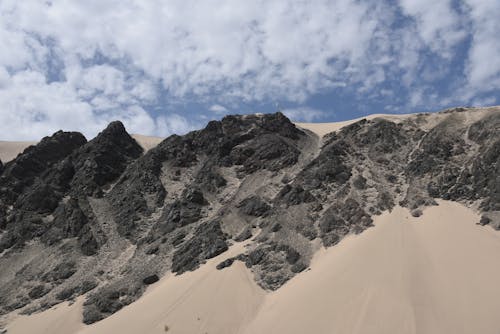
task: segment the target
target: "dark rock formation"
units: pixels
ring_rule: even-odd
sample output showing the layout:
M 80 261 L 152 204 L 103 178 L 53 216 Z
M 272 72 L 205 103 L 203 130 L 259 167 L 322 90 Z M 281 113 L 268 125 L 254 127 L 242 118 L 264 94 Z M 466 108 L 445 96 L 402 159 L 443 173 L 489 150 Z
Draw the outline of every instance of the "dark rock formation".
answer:
M 384 119 L 361 120 L 324 137 L 318 150 L 318 138 L 311 133 L 300 130 L 281 113 L 266 115 L 227 116 L 220 121 L 209 122 L 205 128 L 182 136 L 172 135 L 145 153 L 119 122 L 113 122 L 89 143 L 80 133 L 58 132 L 27 149 L 14 160 L 0 166 L 0 267 L 10 269 L 0 272 L 0 315 L 19 309 L 23 312 L 42 310 L 62 301 L 86 294 L 83 318 L 89 324 L 107 317 L 140 297 L 147 285 L 156 282 L 164 273 L 171 271 L 179 275 L 198 268 L 209 259 L 226 252 L 231 242 L 247 242 L 248 246 L 242 254 L 219 262 L 217 269 L 225 268 L 240 260 L 254 273 L 259 285 L 265 289 L 276 290 L 295 275 L 307 269 L 314 249 L 312 241 L 318 238 L 327 247 L 335 245 L 348 234 L 361 232 L 372 226 L 372 216 L 391 209 L 398 203 L 408 208 L 415 217 L 421 214 L 424 206 L 436 204 L 435 197 L 476 204 L 483 213 L 479 224 L 500 229 L 500 111 L 466 109 L 439 113 L 430 121 L 427 114 L 402 118 L 395 122 Z M 481 113 L 467 118 L 473 112 Z
M 159 279 L 159 278 L 156 274 L 145 277 L 143 280 L 142 280 L 144 284 L 149 285 L 154 283 L 158 281 Z
M 186 271 L 190 271 L 194 270 L 207 259 L 217 256 L 228 249 L 228 247 L 226 242 L 227 236 L 222 232 L 219 221 L 215 220 L 200 225 L 194 232 L 193 238 L 183 244 L 174 252 L 172 262 L 172 271 L 178 274 L 181 274 Z

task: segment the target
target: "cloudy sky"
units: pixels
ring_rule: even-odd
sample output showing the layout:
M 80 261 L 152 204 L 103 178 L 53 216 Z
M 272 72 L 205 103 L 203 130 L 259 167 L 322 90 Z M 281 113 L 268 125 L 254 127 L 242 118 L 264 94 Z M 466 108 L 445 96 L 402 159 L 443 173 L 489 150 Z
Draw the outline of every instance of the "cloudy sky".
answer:
M 164 136 L 201 127 L 210 119 L 218 119 L 230 113 L 272 112 L 279 108 L 296 121 L 338 121 L 373 113 L 401 113 L 436 110 L 459 105 L 500 105 L 500 0 L 294 0 L 172 0 L 166 1 L 146 0 L 0 0 L 0 140 L 36 140 L 59 129 L 80 131 L 91 138 L 111 120 L 122 119 L 130 132 Z

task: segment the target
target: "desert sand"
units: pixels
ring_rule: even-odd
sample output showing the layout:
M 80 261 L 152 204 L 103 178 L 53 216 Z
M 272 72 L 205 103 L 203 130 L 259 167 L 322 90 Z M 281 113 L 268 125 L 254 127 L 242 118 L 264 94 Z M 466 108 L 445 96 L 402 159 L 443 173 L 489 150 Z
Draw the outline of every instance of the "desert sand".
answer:
M 397 207 L 390 213 L 386 212 L 375 219 L 375 226 L 359 235 L 348 237 L 332 248 L 318 252 L 311 265 L 311 270 L 300 275 L 276 292 L 269 294 L 253 322 L 244 333 L 389 333 L 493 333 L 498 333 L 500 322 L 497 312 L 500 306 L 500 299 L 498 255 L 500 251 L 500 235 L 490 228 L 474 225 L 480 218 L 469 209 L 457 203 L 440 201 L 439 206 L 427 208 L 420 218 L 413 218 L 405 208 Z
M 371 120 L 377 118 L 383 118 L 388 120 L 397 122 L 411 116 L 411 114 L 396 114 L 398 115 L 390 114 L 372 114 L 367 116 L 345 121 L 325 123 L 307 123 L 295 122 L 294 124 L 303 129 L 311 131 L 318 135 L 320 138 L 331 132 L 340 130 L 342 127 L 347 126 L 363 119 Z
M 36 142 L 18 141 L 0 141 L 0 160 L 4 163 L 12 160 L 28 146 L 36 144 Z
M 76 310 L 81 310 L 79 302 L 69 306 L 62 305 L 37 315 L 17 317 L 7 328 L 9 334 L 32 332 L 60 334 L 71 333 L 87 334 L 98 333 L 164 333 L 167 325 L 169 333 L 318 333 L 400 334 L 423 333 L 468 333 L 497 334 L 500 327 L 500 299 L 498 255 L 500 251 L 500 234 L 490 228 L 477 225 L 479 218 L 472 210 L 456 202 L 439 201 L 439 206 L 427 208 L 420 218 L 412 217 L 407 209 L 398 207 L 375 218 L 375 226 L 358 235 L 349 236 L 333 247 L 319 250 L 314 257 L 309 270 L 300 274 L 275 292 L 265 292 L 256 285 L 251 274 L 242 263 L 237 262 L 230 267 L 220 271 L 214 269 L 218 262 L 242 250 L 244 244 L 237 244 L 227 252 L 209 261 L 197 271 L 178 276 L 168 275 L 149 288 L 146 294 L 137 301 L 108 318 L 91 326 L 83 326 L 77 323 Z M 67 320 L 63 326 L 58 323 L 62 316 Z M 51 331 L 41 332 L 40 327 Z
M 146 152 L 151 149 L 158 145 L 164 138 L 162 137 L 146 136 L 137 134 L 133 134 L 131 135 L 144 150 L 144 152 Z

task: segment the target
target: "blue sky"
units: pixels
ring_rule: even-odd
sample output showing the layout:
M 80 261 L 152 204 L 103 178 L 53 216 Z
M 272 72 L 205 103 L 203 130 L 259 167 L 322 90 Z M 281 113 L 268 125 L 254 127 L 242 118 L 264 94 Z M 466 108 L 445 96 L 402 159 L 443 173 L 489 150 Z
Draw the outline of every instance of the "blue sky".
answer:
M 114 119 L 122 120 L 130 132 L 161 136 L 185 132 L 202 127 L 209 119 L 219 119 L 227 114 L 282 111 L 295 121 L 323 122 L 344 120 L 374 113 L 403 113 L 438 110 L 454 106 L 500 105 L 500 0 L 316 0 L 304 1 L 172 0 L 168 1 L 60 0 L 0 0 L 0 140 L 34 140 L 61 129 L 82 131 L 89 139 Z

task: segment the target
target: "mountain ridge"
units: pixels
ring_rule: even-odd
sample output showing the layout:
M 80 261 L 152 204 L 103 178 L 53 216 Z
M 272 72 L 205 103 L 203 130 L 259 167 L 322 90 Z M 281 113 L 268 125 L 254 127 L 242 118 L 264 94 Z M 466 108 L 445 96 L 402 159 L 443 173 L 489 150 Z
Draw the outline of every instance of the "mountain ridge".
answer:
M 496 109 L 467 109 L 461 108 L 433 114 L 410 115 L 396 122 L 380 118 L 359 120 L 321 138 L 309 130 L 297 127 L 281 113 L 262 115 L 228 116 L 184 136 L 170 136 L 146 153 L 126 132 L 121 123 L 113 123 L 92 141 L 76 140 L 70 152 L 40 160 L 36 153 L 39 144 L 4 165 L 0 178 L 0 233 L 1 265 L 13 268 L 0 276 L 2 315 L 20 309 L 27 314 L 86 293 L 83 322 L 92 323 L 110 315 L 137 299 L 145 291 L 147 277 L 160 277 L 170 270 L 179 274 L 196 269 L 207 260 L 227 250 L 231 243 L 252 238 L 251 247 L 218 267 L 222 269 L 239 260 L 251 269 L 258 284 L 265 289 L 276 290 L 292 277 L 307 268 L 319 242 L 326 247 L 333 246 L 349 233 L 359 233 L 372 225 L 372 217 L 399 204 L 409 208 L 416 217 L 423 207 L 436 204 L 434 198 L 449 199 L 462 202 L 484 213 L 480 223 L 499 228 L 500 193 L 496 175 L 500 175 L 500 112 Z M 20 169 L 29 160 L 38 161 L 36 171 Z

